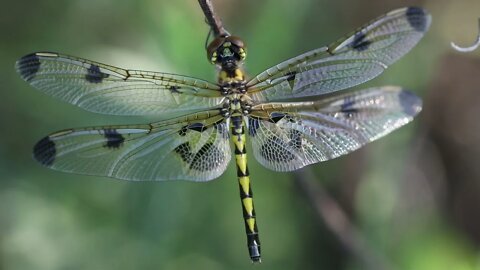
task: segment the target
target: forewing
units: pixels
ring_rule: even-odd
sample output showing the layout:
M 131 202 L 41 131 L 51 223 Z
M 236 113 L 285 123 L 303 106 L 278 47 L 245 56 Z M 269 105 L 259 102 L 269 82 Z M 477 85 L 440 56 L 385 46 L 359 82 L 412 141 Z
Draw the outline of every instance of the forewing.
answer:
M 221 103 L 223 99 L 217 85 L 195 78 L 172 74 L 133 70 L 127 70 L 79 58 L 53 53 L 40 52 L 27 55 L 18 60 L 15 68 L 22 78 L 36 88 L 47 94 L 78 106 L 86 110 L 99 113 L 119 115 L 147 115 L 163 113 L 174 113 L 191 112 L 213 107 Z
M 421 8 L 410 7 L 395 10 L 367 24 L 340 40 L 328 46 L 311 51 L 281 63 L 261 73 L 247 83 L 248 92 L 253 99 L 261 102 L 272 101 L 309 96 L 316 96 L 348 88 L 370 80 L 382 73 L 386 68 L 405 54 L 418 43 L 428 29 L 431 21 L 431 16 Z
M 205 181 L 213 179 L 221 175 L 225 170 L 230 159 L 230 149 L 228 137 L 228 125 L 221 116 L 217 115 L 213 112 L 192 115 L 168 121 L 147 125 L 117 126 L 87 128 L 66 130 L 49 135 L 38 142 L 34 148 L 34 159 L 46 166 L 61 171 L 81 174 L 105 176 L 128 180 L 178 180 Z
M 337 96 L 313 102 L 283 103 L 273 103 L 261 104 L 253 107 L 251 115 L 248 120 L 248 130 L 256 159 L 267 168 L 278 171 L 290 171 L 298 169 L 310 164 L 335 158 L 353 151 L 366 144 L 377 139 L 410 122 L 421 109 L 421 100 L 413 94 L 398 87 L 384 87 L 380 88 L 373 88 Z

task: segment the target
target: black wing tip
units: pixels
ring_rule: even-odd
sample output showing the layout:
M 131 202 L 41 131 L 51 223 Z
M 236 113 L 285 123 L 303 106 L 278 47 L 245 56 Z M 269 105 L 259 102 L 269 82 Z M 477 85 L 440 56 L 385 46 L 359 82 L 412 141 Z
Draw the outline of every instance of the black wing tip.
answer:
M 408 115 L 413 117 L 417 115 L 422 109 L 422 99 L 416 95 L 414 93 L 407 90 L 402 90 L 399 94 L 400 106 L 401 104 L 404 113 Z
M 51 140 L 49 136 L 46 136 L 36 143 L 33 149 L 33 155 L 34 159 L 40 163 L 45 166 L 51 166 L 53 163 L 55 159 L 56 153 L 56 148 L 55 143 Z
M 40 68 L 41 63 L 39 57 L 37 53 L 31 53 L 22 57 L 16 62 L 15 67 L 17 71 L 20 75 L 22 79 L 26 81 L 30 81 L 36 75 Z
M 426 32 L 429 28 L 431 20 L 431 15 L 424 8 L 411 6 L 413 7 L 407 7 L 406 9 L 406 13 L 407 19 L 409 23 L 412 28 L 419 32 Z

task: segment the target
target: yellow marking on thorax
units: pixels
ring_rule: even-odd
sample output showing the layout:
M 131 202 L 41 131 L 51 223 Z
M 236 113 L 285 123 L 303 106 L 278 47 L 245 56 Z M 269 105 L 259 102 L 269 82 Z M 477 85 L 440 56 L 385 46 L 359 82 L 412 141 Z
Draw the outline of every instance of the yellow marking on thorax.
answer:
M 245 76 L 242 70 L 238 68 L 231 74 L 224 70 L 221 70 L 219 74 L 219 82 L 222 83 L 239 83 L 245 80 Z
M 238 81 L 242 81 L 245 80 L 245 76 L 242 70 L 238 68 L 235 71 L 235 75 L 234 79 Z

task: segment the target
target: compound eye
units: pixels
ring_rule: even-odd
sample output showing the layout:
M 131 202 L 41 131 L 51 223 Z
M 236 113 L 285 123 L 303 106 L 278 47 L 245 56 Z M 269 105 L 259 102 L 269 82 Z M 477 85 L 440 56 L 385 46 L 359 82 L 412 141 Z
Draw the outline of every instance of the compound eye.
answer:
M 230 42 L 236 46 L 240 48 L 245 48 L 245 44 L 244 43 L 239 37 L 235 36 L 229 36 L 224 40 Z
M 229 36 L 224 40 L 227 42 L 229 42 L 238 48 L 238 53 L 241 59 L 241 60 L 245 60 L 246 56 L 246 46 L 244 42 L 239 37 L 235 36 Z
M 238 53 L 240 57 L 240 61 L 241 59 L 242 61 L 246 59 L 246 50 L 243 48 L 239 48 L 239 52 Z
M 221 45 L 225 42 L 225 37 L 217 37 L 208 45 L 207 50 L 207 56 L 209 61 L 213 63 L 215 63 L 216 62 L 218 57 L 217 52 L 217 51 Z

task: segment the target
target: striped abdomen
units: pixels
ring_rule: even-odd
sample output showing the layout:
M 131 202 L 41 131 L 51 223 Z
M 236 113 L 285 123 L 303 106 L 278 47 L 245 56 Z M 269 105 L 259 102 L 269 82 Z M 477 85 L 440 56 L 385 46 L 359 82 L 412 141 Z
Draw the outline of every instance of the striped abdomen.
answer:
M 243 120 L 243 116 L 232 116 L 231 121 L 232 139 L 234 143 L 238 179 L 240 191 L 240 195 L 247 238 L 247 243 L 250 257 L 253 262 L 260 262 L 261 260 L 260 244 L 253 201 L 253 194 L 252 192 L 247 164 L 246 145 L 245 126 Z

